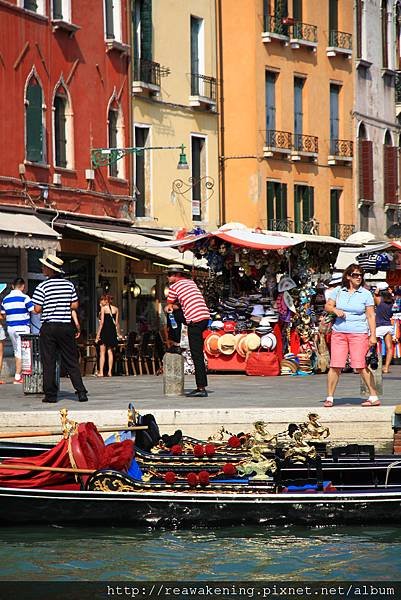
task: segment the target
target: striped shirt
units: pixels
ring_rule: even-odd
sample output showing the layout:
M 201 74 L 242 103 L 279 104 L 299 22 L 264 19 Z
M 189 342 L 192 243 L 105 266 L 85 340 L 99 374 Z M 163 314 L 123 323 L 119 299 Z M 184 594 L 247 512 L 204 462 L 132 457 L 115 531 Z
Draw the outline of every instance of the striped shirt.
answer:
M 180 278 L 179 280 L 170 285 L 167 299 L 167 303 L 170 304 L 179 303 L 183 311 L 185 319 L 188 324 L 192 322 L 196 323 L 210 318 L 210 314 L 204 299 L 198 287 L 192 280 L 185 278 Z
M 33 303 L 42 307 L 41 322 L 71 323 L 71 303 L 78 301 L 78 297 L 74 286 L 72 282 L 62 278 L 55 277 L 47 280 L 39 284 L 35 290 L 32 299 Z
M 10 292 L 3 300 L 1 306 L 1 313 L 6 316 L 6 322 L 8 327 L 21 327 L 30 326 L 30 312 L 33 311 L 33 303 L 29 296 L 23 293 L 21 290 L 15 289 Z

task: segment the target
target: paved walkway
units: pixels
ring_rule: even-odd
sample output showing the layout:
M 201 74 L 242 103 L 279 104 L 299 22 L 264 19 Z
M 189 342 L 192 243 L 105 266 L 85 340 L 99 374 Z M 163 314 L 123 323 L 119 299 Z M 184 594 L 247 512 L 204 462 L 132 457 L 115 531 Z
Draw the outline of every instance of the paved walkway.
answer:
M 75 420 L 91 420 L 100 425 L 124 425 L 128 403 L 132 401 L 141 413 L 153 412 L 166 432 L 181 428 L 190 435 L 205 437 L 216 431 L 221 424 L 233 431 L 247 430 L 256 419 L 262 419 L 270 423 L 272 432 L 283 430 L 288 422 L 305 420 L 308 412 L 319 412 L 322 421 L 328 424 L 336 440 L 359 441 L 373 441 L 382 446 L 389 445 L 392 439 L 391 418 L 395 404 L 401 403 L 401 366 L 394 366 L 391 373 L 384 376 L 384 392 L 381 407 L 364 408 L 360 406 L 359 390 L 360 384 L 359 376 L 352 374 L 342 374 L 337 391 L 335 405 L 332 409 L 326 409 L 322 406 L 325 396 L 326 377 L 322 375 L 271 378 L 251 377 L 241 374 L 222 374 L 209 376 L 209 398 L 163 397 L 163 377 L 149 376 L 103 378 L 87 377 L 85 383 L 89 391 L 89 403 L 78 403 L 68 379 L 62 379 L 59 404 L 52 405 L 41 403 L 41 395 L 24 395 L 22 387 L 11 383 L 0 386 L 0 430 L 57 427 L 59 422 L 59 409 L 66 407 Z M 186 391 L 194 387 L 194 378 L 186 378 Z

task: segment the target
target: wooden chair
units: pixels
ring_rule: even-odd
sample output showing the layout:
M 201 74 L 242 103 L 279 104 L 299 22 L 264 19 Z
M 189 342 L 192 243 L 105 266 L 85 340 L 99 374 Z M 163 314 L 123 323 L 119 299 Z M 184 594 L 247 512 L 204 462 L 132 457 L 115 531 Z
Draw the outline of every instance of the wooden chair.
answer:
M 82 373 L 83 376 L 90 374 L 92 375 L 96 373 L 98 359 L 96 346 L 94 342 L 89 341 L 85 344 L 79 346 L 80 352 L 80 361 Z M 88 374 L 88 365 L 93 365 L 91 370 Z
M 128 335 L 126 347 L 126 357 L 128 369 L 131 369 L 132 373 L 134 376 L 143 374 L 141 357 L 140 354 L 140 338 L 136 332 L 130 332 Z

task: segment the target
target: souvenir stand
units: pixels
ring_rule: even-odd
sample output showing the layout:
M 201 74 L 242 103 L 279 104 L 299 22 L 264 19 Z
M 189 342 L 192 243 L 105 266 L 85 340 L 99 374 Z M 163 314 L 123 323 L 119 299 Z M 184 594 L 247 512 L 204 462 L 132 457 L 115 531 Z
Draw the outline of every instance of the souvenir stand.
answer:
M 186 235 L 178 234 L 179 240 L 172 244 L 182 250 L 191 249 L 196 258 L 205 258 L 209 267 L 209 272 L 196 280 L 211 311 L 212 320 L 210 328 L 205 334 L 205 353 L 207 357 L 209 371 L 240 371 L 263 375 L 292 374 L 310 374 L 316 369 L 318 354 L 316 340 L 317 322 L 325 304 L 323 279 L 330 277 L 341 242 L 333 238 L 325 238 L 325 244 L 320 236 L 286 236 L 276 232 L 253 231 L 243 226 L 231 227 L 227 225 L 212 233 L 196 230 Z M 258 360 L 261 366 L 258 374 Z

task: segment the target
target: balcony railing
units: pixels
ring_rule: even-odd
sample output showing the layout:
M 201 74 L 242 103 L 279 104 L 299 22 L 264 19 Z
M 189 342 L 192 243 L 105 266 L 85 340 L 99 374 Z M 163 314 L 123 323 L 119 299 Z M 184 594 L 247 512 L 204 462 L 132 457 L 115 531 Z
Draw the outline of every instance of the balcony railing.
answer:
M 288 37 L 289 33 L 289 25 L 283 23 L 283 17 L 279 17 L 266 15 L 264 17 L 264 32 L 267 32 Z
M 292 133 L 283 131 L 273 130 L 266 130 L 266 146 L 272 148 L 276 148 L 286 150 L 292 150 Z
M 315 235 L 319 235 L 319 222 L 318 222 L 313 219 L 312 219 L 308 221 L 295 221 L 295 233 L 311 234 Z
M 217 82 L 216 78 L 198 74 L 196 73 L 191 73 L 191 96 L 201 96 L 209 99 L 216 103 L 217 93 L 216 95 Z
M 296 40 L 301 40 L 313 43 L 317 43 L 317 26 L 300 22 L 296 22 L 295 24 L 291 26 L 290 33 L 291 37 Z
M 316 154 L 318 153 L 318 137 L 314 136 L 299 134 L 294 134 L 294 150 L 300 152 L 304 152 Z
M 278 231 L 294 233 L 294 223 L 292 220 L 288 219 L 268 219 L 268 230 L 273 231 Z
M 346 158 L 353 158 L 353 142 L 348 140 L 331 139 L 330 144 L 330 154 L 337 157 Z
M 352 34 L 343 32 L 336 30 L 331 30 L 329 33 L 329 46 L 346 50 L 352 51 Z
M 331 229 L 331 235 L 339 239 L 344 241 L 345 240 L 351 235 L 355 232 L 355 226 L 353 225 L 343 224 L 333 223 Z
M 397 104 L 401 102 L 401 71 L 396 71 L 395 82 L 395 100 Z
M 161 68 L 160 64 L 143 58 L 140 58 L 135 61 L 134 67 L 133 80 L 160 87 L 161 73 Z

